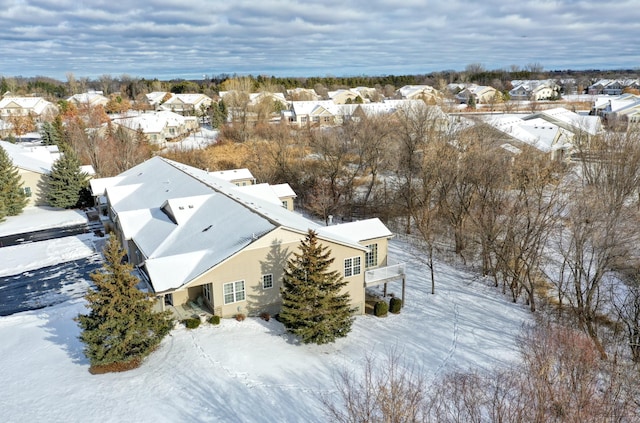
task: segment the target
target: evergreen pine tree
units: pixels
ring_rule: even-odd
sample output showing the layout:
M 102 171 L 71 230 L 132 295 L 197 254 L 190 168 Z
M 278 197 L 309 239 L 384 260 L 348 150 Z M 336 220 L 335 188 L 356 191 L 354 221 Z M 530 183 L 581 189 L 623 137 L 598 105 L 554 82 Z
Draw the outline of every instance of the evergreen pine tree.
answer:
M 61 141 L 62 136 L 58 130 L 57 126 L 52 123 L 48 122 L 44 122 L 41 127 L 40 134 L 44 145 L 59 145 Z
M 352 322 L 349 293 L 340 294 L 340 290 L 347 284 L 337 271 L 330 271 L 329 267 L 334 260 L 328 247 L 324 246 L 318 242 L 316 233 L 310 229 L 305 239 L 301 241 L 299 248 L 300 252 L 295 252 L 284 270 L 283 283 L 281 291 L 282 299 L 282 308 L 279 317 L 289 332 L 299 336 L 304 343 L 311 343 L 322 344 L 333 342 L 340 337 L 345 337 L 351 329 Z
M 153 311 L 153 304 L 148 295 L 137 289 L 136 285 L 140 280 L 131 274 L 133 267 L 130 263 L 123 263 L 124 253 L 121 249 L 116 236 L 112 235 L 104 250 L 105 262 L 101 271 L 90 274 L 96 289 L 89 289 L 85 297 L 90 313 L 85 315 L 80 314 L 76 319 L 82 331 L 79 338 L 85 345 L 84 352 L 91 364 L 93 373 L 107 371 L 119 371 L 137 367 L 142 359 L 153 351 L 161 341 L 170 331 L 173 325 L 169 312 L 157 313 Z
M 20 214 L 27 204 L 28 200 L 22 188 L 22 182 L 18 170 L 14 165 L 7 152 L 0 146 L 0 222 L 7 216 L 14 216 Z
M 51 206 L 63 208 L 73 208 L 78 206 L 81 198 L 82 190 L 87 188 L 88 175 L 81 170 L 80 163 L 74 151 L 69 148 L 65 148 L 62 156 L 54 162 L 51 172 L 46 178 L 47 184 L 46 199 Z

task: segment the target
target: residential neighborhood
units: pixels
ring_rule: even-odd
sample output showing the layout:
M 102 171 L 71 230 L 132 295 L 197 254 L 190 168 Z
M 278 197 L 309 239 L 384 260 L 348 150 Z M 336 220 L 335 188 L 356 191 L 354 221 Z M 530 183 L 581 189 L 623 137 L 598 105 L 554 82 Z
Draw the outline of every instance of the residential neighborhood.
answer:
M 151 374 L 157 369 L 198 366 L 205 372 L 243 381 L 241 389 L 280 390 L 292 376 L 281 370 L 290 355 L 306 375 L 306 362 L 325 371 L 336 363 L 365 363 L 370 350 L 380 361 L 382 349 L 407 348 L 409 358 L 429 365 L 429 381 L 440 388 L 456 362 L 521 363 L 523 336 L 537 346 L 550 336 L 559 350 L 579 344 L 596 360 L 608 360 L 612 353 L 625 356 L 616 365 L 633 370 L 640 359 L 634 332 L 615 329 L 640 327 L 640 322 L 629 313 L 639 296 L 633 273 L 640 262 L 636 245 L 640 171 L 640 95 L 635 78 L 616 79 L 559 77 L 492 79 L 481 72 L 456 78 L 408 79 L 406 85 L 323 82 L 245 76 L 189 81 L 96 81 L 59 97 L 36 92 L 5 93 L 0 101 L 0 194 L 0 251 L 5 259 L 0 275 L 1 323 L 23 317 L 37 328 L 39 319 L 55 319 L 65 340 L 55 348 L 72 348 L 86 374 Z M 570 337 L 535 322 L 561 315 L 576 326 Z M 516 366 L 507 383 L 521 383 L 520 374 L 532 378 L 537 369 Z M 619 389 L 630 389 L 634 382 L 620 379 Z M 323 390 L 334 392 L 328 380 L 318 381 Z M 589 292 L 611 292 L 595 301 Z M 105 336 L 122 348 L 105 347 Z M 583 273 L 574 271 L 594 257 Z M 633 411 L 631 399 L 621 407 Z

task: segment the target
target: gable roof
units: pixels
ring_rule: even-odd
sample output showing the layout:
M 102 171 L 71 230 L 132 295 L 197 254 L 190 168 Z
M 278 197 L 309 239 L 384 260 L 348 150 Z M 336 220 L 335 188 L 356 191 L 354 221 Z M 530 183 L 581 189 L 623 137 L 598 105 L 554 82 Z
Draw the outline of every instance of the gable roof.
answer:
M 7 153 L 11 159 L 15 167 L 41 174 L 47 174 L 51 171 L 53 164 L 60 156 L 57 146 L 35 146 L 25 147 L 18 144 L 14 144 L 4 141 L 0 141 L 0 145 Z
M 5 97 L 0 100 L 0 109 L 11 108 L 18 108 L 22 109 L 29 110 L 38 115 L 42 114 L 47 108 L 56 108 L 58 107 L 41 97 Z
M 144 266 L 157 293 L 178 288 L 235 254 L 279 226 L 304 235 L 310 229 L 318 231 L 321 226 L 297 214 L 287 210 L 279 203 L 267 201 L 208 172 L 160 157 L 155 157 L 101 184 L 95 183 L 96 187 L 103 185 L 126 239 L 131 239 L 144 255 Z M 327 232 L 320 237 L 359 250 L 365 249 L 355 239 L 338 232 Z

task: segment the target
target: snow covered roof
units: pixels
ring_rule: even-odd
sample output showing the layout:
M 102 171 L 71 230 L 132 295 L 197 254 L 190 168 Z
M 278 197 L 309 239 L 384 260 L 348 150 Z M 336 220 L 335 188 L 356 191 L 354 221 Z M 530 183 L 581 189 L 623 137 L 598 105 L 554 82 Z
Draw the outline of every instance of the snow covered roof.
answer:
M 118 176 L 110 177 L 92 179 L 90 180 L 90 184 L 91 190 L 94 196 L 104 195 L 107 187 L 114 186 L 118 184 L 124 177 Z
M 165 110 L 158 111 L 136 114 L 130 114 L 124 117 L 112 120 L 113 122 L 135 131 L 140 129 L 143 133 L 148 134 L 161 133 L 165 127 L 178 127 L 185 124 L 186 118 L 178 114 Z
M 260 184 L 249 185 L 238 187 L 242 192 L 248 193 L 262 200 L 267 201 L 274 204 L 282 205 L 282 197 L 292 196 L 295 197 L 295 193 L 293 191 L 289 186 L 289 189 L 293 195 L 286 195 L 284 196 L 278 195 L 277 191 L 274 187 L 266 183 L 262 183 Z
M 53 163 L 61 156 L 56 146 L 30 146 L 26 147 L 18 144 L 15 144 L 4 141 L 0 141 L 0 145 L 7 153 L 12 160 L 14 166 L 26 170 L 32 171 L 38 173 L 45 174 L 50 173 Z
M 270 185 L 270 186 L 273 191 L 279 198 L 292 197 L 297 197 L 297 195 L 288 183 L 284 183 L 282 184 Z
M 543 110 L 522 118 L 526 121 L 540 118 L 573 132 L 584 131 L 591 135 L 595 135 L 602 130 L 601 119 L 597 116 L 583 116 L 561 107 L 551 109 Z
M 100 104 L 105 105 L 109 100 L 101 92 L 97 92 L 88 92 L 74 95 L 68 98 L 67 101 L 76 103 L 77 104 Z
M 562 137 L 567 138 L 568 134 L 558 126 L 539 118 L 526 121 L 519 117 L 515 116 L 504 115 L 499 117 L 491 116 L 487 117 L 485 121 L 493 127 L 514 139 L 518 141 L 529 145 L 543 152 L 548 152 L 568 146 L 563 143 L 559 144 L 555 142 Z
M 239 187 L 216 176 L 212 173 L 159 157 L 155 157 L 103 183 L 92 182 L 92 188 L 105 187 L 109 201 L 126 238 L 132 240 L 144 255 L 144 265 L 157 293 L 178 288 L 218 264 L 276 228 L 281 227 L 303 234 L 310 229 L 319 230 L 321 226 L 284 208 L 280 202 L 268 201 L 244 187 Z M 324 239 L 359 249 L 363 249 L 358 240 L 339 231 L 333 232 L 324 232 Z
M 56 108 L 54 104 L 47 101 L 41 97 L 5 97 L 0 100 L 0 109 L 7 108 L 13 104 L 19 108 L 29 110 L 34 113 L 38 115 L 42 114 L 48 107 Z
M 214 176 L 226 181 L 230 182 L 249 179 L 253 180 L 255 178 L 250 171 L 246 168 L 240 168 L 242 169 L 237 169 L 209 172 Z
M 358 241 L 359 242 L 380 238 L 389 238 L 393 236 L 392 232 L 377 218 L 373 218 L 365 220 L 323 227 L 317 231 L 319 235 L 329 235 L 340 234 Z

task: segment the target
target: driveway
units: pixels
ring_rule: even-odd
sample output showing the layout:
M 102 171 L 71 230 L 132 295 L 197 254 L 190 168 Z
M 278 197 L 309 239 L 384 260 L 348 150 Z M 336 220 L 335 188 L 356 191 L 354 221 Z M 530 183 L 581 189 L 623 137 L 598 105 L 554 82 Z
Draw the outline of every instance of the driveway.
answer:
M 57 228 L 53 228 L 17 234 L 6 235 L 0 237 L 0 247 L 5 247 L 27 243 L 72 236 L 90 232 L 89 226 L 86 224 L 81 224 Z
M 0 277 L 0 316 L 8 315 L 19 312 L 38 309 L 64 302 L 71 299 L 82 297 L 91 283 L 90 274 L 102 266 L 102 257 L 98 252 L 91 256 L 73 261 L 58 264 L 12 276 Z

